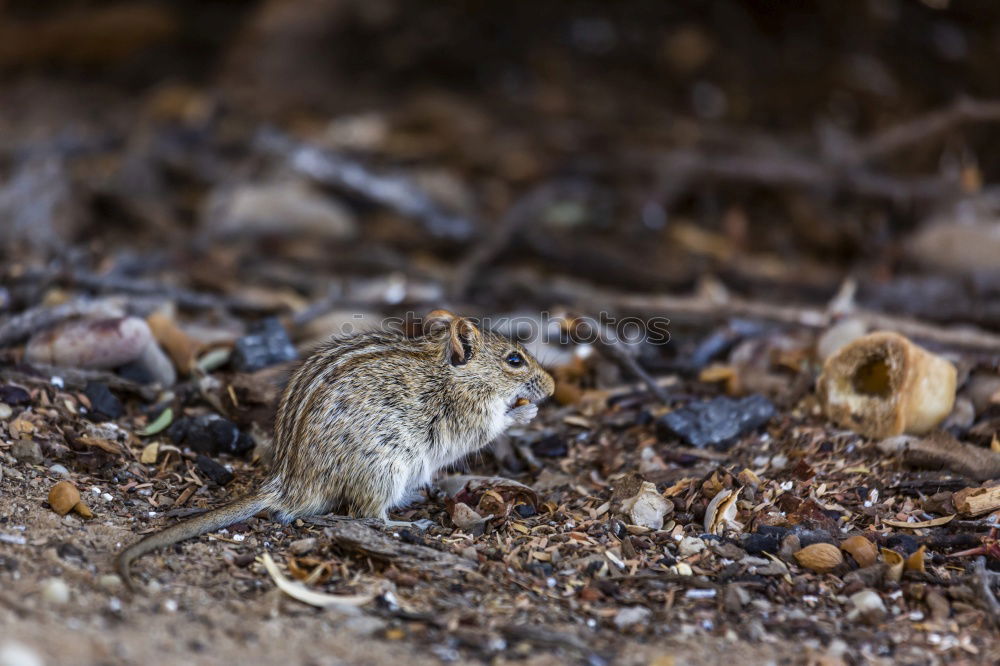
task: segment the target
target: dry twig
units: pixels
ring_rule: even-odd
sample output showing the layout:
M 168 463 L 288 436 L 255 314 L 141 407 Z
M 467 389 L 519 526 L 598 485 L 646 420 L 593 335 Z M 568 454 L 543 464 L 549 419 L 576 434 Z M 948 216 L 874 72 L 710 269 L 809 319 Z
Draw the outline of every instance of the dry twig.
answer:
M 51 326 L 69 318 L 94 315 L 111 316 L 123 313 L 123 302 L 119 299 L 76 299 L 56 306 L 36 306 L 11 317 L 0 325 L 0 347 L 12 345 L 22 341 L 37 331 Z
M 282 156 L 294 170 L 324 185 L 345 191 L 394 211 L 403 216 L 419 220 L 433 236 L 455 240 L 466 240 L 475 234 L 478 225 L 468 218 L 445 211 L 423 191 L 410 181 L 400 176 L 380 174 L 358 162 L 311 145 L 298 144 L 293 140 L 274 131 L 270 131 L 261 135 L 258 142 L 265 151 Z

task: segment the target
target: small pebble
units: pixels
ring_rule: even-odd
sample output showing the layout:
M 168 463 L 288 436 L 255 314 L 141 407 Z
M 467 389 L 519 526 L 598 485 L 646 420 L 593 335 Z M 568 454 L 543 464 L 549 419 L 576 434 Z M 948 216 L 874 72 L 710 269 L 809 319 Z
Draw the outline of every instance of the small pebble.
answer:
M 676 437 L 697 448 L 712 447 L 727 448 L 733 444 L 743 435 L 767 423 L 776 413 L 774 405 L 762 395 L 754 394 L 736 400 L 722 396 L 706 401 L 696 402 L 663 415 L 657 422 L 657 430 L 660 437 L 664 439 Z
M 70 599 L 70 589 L 66 582 L 59 578 L 50 578 L 44 582 L 41 588 L 41 595 L 47 602 L 58 605 L 62 605 L 68 603 Z
M 106 493 L 106 492 L 101 494 L 101 499 L 106 502 L 109 502 L 113 500 L 113 497 L 110 493 Z
M 557 433 L 543 438 L 535 442 L 530 446 L 535 455 L 545 457 L 563 457 L 567 455 L 568 451 L 568 446 L 565 438 Z
M 243 553 L 236 556 L 233 561 L 236 566 L 242 568 L 248 566 L 255 561 L 256 557 L 254 553 Z
M 50 474 L 67 478 L 70 476 L 70 472 L 66 467 L 62 465 L 57 463 L 50 466 L 49 469 Z
M 27 464 L 40 464 L 43 460 L 41 449 L 39 444 L 32 440 L 21 439 L 16 441 L 10 450 L 11 455 L 19 462 Z
M 317 538 L 304 538 L 295 541 L 290 544 L 289 548 L 292 553 L 298 555 L 303 555 L 313 550 L 317 543 Z
M 238 372 L 253 372 L 277 364 L 297 359 L 297 352 L 282 324 L 278 319 L 272 317 L 265 320 L 259 324 L 247 335 L 238 339 L 235 344 L 231 358 L 231 364 Z
M 8 420 L 12 416 L 13 412 L 11 407 L 5 403 L 0 403 L 0 420 Z
M 706 599 L 715 598 L 717 591 L 714 589 L 690 589 L 685 592 L 685 597 L 689 599 Z
M 171 613 L 175 613 L 179 607 L 177 601 L 173 599 L 168 599 L 163 602 L 163 607 L 166 612 Z
M 33 649 L 22 643 L 12 640 L 7 640 L 0 645 L 0 666 L 44 666 L 44 661 L 40 655 Z
M 358 615 L 346 619 L 341 626 L 348 630 L 349 632 L 366 636 L 369 636 L 385 630 L 387 623 L 385 620 L 367 615 Z
M 101 575 L 99 579 L 99 585 L 106 590 L 110 591 L 114 591 L 122 587 L 122 580 L 118 575 L 112 574 Z
M 706 545 L 703 540 L 693 536 L 689 536 L 683 538 L 678 546 L 678 552 L 681 558 L 685 558 L 695 554 L 705 549 Z
M 878 593 L 870 589 L 864 589 L 850 596 L 850 601 L 853 607 L 848 613 L 847 619 L 852 621 L 859 619 L 872 625 L 878 624 L 885 618 L 887 611 L 884 603 Z
M 213 456 L 223 453 L 239 456 L 249 453 L 255 447 L 251 437 L 240 430 L 236 424 L 215 414 L 208 414 L 192 418 L 180 418 L 168 428 L 167 433 L 173 443 L 180 447 L 187 446 L 197 453 Z
M 123 406 L 117 397 L 111 392 L 106 384 L 92 381 L 87 383 L 84 392 L 91 406 L 86 418 L 95 421 L 105 421 L 117 419 L 124 413 Z
M 30 403 L 31 399 L 30 394 L 24 389 L 18 386 L 10 385 L 0 386 L 0 402 L 10 406 L 22 405 Z
M 621 609 L 614 617 L 614 624 L 618 630 L 622 630 L 639 623 L 647 621 L 652 614 L 652 611 L 645 607 L 641 606 L 634 606 Z
M 233 480 L 234 476 L 232 473 L 219 463 L 204 455 L 198 455 L 196 462 L 197 468 L 211 481 L 220 486 L 224 486 Z

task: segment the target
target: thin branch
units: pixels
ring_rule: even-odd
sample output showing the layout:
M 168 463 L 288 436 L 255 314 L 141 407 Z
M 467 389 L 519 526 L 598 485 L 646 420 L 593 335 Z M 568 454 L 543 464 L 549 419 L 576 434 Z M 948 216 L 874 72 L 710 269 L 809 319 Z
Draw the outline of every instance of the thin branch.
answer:
M 258 144 L 264 151 L 282 156 L 294 170 L 324 185 L 344 191 L 394 211 L 403 216 L 419 220 L 433 236 L 455 240 L 467 240 L 475 234 L 479 225 L 471 219 L 445 211 L 424 192 L 411 181 L 400 176 L 376 173 L 371 169 L 357 161 L 314 146 L 301 144 L 275 131 L 268 131 L 259 137 Z
M 819 329 L 829 327 L 836 319 L 836 315 L 821 309 L 734 298 L 718 301 L 697 297 L 650 296 L 642 295 L 602 293 L 594 295 L 594 302 L 623 309 L 654 313 L 676 319 L 682 318 L 697 319 L 742 317 L 758 319 Z M 895 331 L 907 336 L 948 347 L 974 350 L 1000 354 L 1000 336 L 972 327 L 946 328 L 908 318 L 889 315 L 858 309 L 849 315 L 861 320 L 872 329 Z
M 733 297 L 714 299 L 701 296 L 676 296 L 624 293 L 596 288 L 581 282 L 565 278 L 543 280 L 532 272 L 508 273 L 508 281 L 548 302 L 571 302 L 577 310 L 594 312 L 611 309 L 626 312 L 667 317 L 673 322 L 703 323 L 728 320 L 734 317 L 760 320 L 815 329 L 824 329 L 835 323 L 842 314 L 823 309 L 793 305 L 786 305 Z M 850 312 L 848 316 L 862 320 L 872 330 L 891 330 L 916 339 L 946 347 L 995 354 L 1000 353 L 1000 336 L 974 327 L 943 327 L 913 319 L 858 309 Z
M 609 359 L 618 365 L 626 372 L 643 382 L 656 399 L 665 404 L 671 401 L 670 395 L 656 379 L 646 372 L 632 353 L 622 342 L 610 327 L 601 325 L 598 319 L 589 317 L 571 319 L 570 325 L 571 329 L 570 334 L 577 339 L 595 340 L 597 349 Z
M 102 299 L 76 299 L 56 306 L 36 306 L 15 315 L 0 324 L 0 347 L 15 344 L 27 338 L 35 332 L 74 317 L 99 315 L 104 316 L 121 316 L 124 312 L 122 299 L 104 298 Z
M 503 252 L 522 228 L 536 217 L 540 209 L 553 200 L 557 194 L 558 187 L 551 183 L 546 183 L 530 191 L 516 201 L 493 227 L 487 235 L 478 242 L 455 269 L 449 290 L 452 300 L 459 300 L 464 297 L 475 275 L 489 265 L 497 256 Z
M 1000 101 L 982 101 L 966 98 L 960 98 L 949 107 L 935 111 L 889 128 L 870 137 L 861 143 L 857 149 L 855 158 L 859 161 L 868 161 L 882 157 L 912 145 L 923 142 L 942 134 L 961 124 L 969 122 L 993 122 L 1000 121 Z
M 899 204 L 937 200 L 960 191 L 957 185 L 936 177 L 901 178 L 879 173 L 862 167 L 844 167 L 790 154 L 784 155 L 724 153 L 708 153 L 690 149 L 679 149 L 659 154 L 654 157 L 656 167 L 666 182 L 677 181 L 687 185 L 694 181 L 710 179 L 770 186 L 809 188 L 834 191 L 839 190 L 862 196 L 889 200 Z
M 174 302 L 180 307 L 195 310 L 227 309 L 240 312 L 262 314 L 272 313 L 276 311 L 275 307 L 263 305 L 237 297 L 225 296 L 202 292 L 166 284 L 153 280 L 143 280 L 121 275 L 100 275 L 84 271 L 76 270 L 66 274 L 64 280 L 70 284 L 100 292 L 113 292 L 143 296 L 161 297 Z

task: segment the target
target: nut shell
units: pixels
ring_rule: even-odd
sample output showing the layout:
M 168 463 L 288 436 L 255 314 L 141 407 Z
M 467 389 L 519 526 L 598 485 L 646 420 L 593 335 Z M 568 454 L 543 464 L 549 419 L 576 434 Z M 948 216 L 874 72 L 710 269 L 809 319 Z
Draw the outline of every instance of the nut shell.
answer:
M 78 489 L 69 481 L 64 480 L 55 484 L 50 490 L 48 497 L 48 501 L 53 510 L 60 515 L 66 515 L 81 499 Z
M 840 548 L 844 551 L 851 555 L 860 568 L 864 568 L 872 565 L 876 563 L 878 555 L 878 549 L 874 544 L 862 535 L 856 535 L 847 539 L 841 543 Z
M 844 561 L 841 551 L 838 547 L 827 543 L 816 543 L 801 549 L 794 553 L 794 557 L 799 565 L 818 573 L 827 573 L 841 565 Z

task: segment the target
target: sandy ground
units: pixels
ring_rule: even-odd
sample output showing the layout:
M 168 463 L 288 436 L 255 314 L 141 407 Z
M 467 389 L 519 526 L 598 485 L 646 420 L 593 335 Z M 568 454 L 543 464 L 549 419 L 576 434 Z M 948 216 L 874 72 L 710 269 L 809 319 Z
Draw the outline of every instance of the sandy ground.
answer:
M 12 476 L 10 466 L 0 485 L 0 534 L 24 538 L 25 544 L 0 543 L 0 666 L 32 666 L 36 664 L 154 664 L 188 666 L 195 664 L 399 664 L 466 663 L 469 659 L 460 649 L 421 640 L 418 626 L 364 611 L 353 614 L 311 608 L 281 596 L 265 573 L 228 565 L 222 556 L 226 543 L 204 539 L 178 547 L 177 551 L 146 557 L 134 566 L 140 577 L 156 581 L 147 584 L 145 593 L 134 597 L 108 581 L 113 551 L 135 536 L 130 525 L 98 500 L 92 502 L 99 517 L 87 522 L 73 516 L 60 517 L 43 504 L 51 481 L 39 467 L 33 470 L 19 465 Z M 608 658 L 613 664 L 728 664 L 735 653 L 745 665 L 786 662 L 778 656 L 795 654 L 788 646 L 772 645 L 755 646 L 713 638 L 694 637 L 650 644 L 626 639 Z M 514 657 L 505 654 L 494 657 L 491 663 L 556 664 L 589 662 L 583 657 L 554 648 L 523 645 Z M 53 577 L 66 582 L 71 592 L 64 604 L 48 598 L 44 590 Z M 282 528 L 257 520 L 265 532 Z M 20 471 L 26 479 L 12 479 Z

